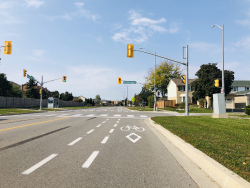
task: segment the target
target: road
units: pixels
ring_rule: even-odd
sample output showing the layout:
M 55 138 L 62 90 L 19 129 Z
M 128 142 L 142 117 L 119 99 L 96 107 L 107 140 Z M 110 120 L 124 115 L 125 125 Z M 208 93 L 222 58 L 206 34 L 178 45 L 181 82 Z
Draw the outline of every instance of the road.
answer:
M 155 187 L 176 187 L 180 188 L 185 187 L 199 187 L 195 182 L 149 128 L 145 124 L 143 119 L 154 116 L 171 115 L 166 113 L 142 112 L 132 112 L 122 107 L 106 107 L 100 108 L 50 112 L 35 114 L 25 114 L 9 116 L 0 116 L 0 187 L 12 188 L 31 187 Z

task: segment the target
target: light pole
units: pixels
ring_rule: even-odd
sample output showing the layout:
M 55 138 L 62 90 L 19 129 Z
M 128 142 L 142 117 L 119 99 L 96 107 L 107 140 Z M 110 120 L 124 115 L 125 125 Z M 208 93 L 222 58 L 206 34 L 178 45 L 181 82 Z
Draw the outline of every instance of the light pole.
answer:
M 155 72 L 154 85 L 154 92 L 155 94 L 156 90 L 156 55 L 155 56 Z M 154 107 L 154 111 L 156 111 L 156 95 L 154 94 Z M 139 48 L 141 49 L 145 49 L 151 53 L 154 54 L 152 52 L 145 48 Z M 156 52 L 154 53 L 156 54 Z
M 220 93 L 225 93 L 224 77 L 224 24 L 222 24 L 222 27 L 221 27 L 216 24 L 211 27 L 213 28 L 215 26 L 219 27 L 222 31 L 222 92 Z
M 127 86 L 127 107 L 128 105 L 128 86 L 124 85 L 126 88 Z M 124 100 L 124 102 L 125 102 L 125 101 Z

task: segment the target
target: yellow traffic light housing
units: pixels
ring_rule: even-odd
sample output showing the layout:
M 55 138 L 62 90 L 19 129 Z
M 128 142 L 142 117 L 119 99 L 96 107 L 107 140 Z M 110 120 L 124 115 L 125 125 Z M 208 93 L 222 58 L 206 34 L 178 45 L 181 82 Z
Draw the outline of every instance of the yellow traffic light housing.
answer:
M 4 54 L 7 55 L 11 55 L 12 51 L 12 41 L 5 41 L 4 50 Z
M 41 94 L 42 93 L 42 89 L 40 89 L 39 93 Z
M 215 82 L 215 87 L 219 87 L 219 79 L 214 80 Z
M 27 70 L 25 69 L 23 69 L 23 77 L 26 77 L 26 74 Z
M 154 91 L 154 95 L 156 95 L 156 91 Z
M 127 57 L 133 58 L 134 49 L 134 45 L 132 44 L 127 44 Z
M 63 80 L 61 81 L 66 82 L 67 77 L 65 76 L 63 76 Z
M 186 81 L 186 76 L 182 76 L 182 81 L 185 85 Z
M 118 84 L 121 84 L 121 77 L 118 77 Z

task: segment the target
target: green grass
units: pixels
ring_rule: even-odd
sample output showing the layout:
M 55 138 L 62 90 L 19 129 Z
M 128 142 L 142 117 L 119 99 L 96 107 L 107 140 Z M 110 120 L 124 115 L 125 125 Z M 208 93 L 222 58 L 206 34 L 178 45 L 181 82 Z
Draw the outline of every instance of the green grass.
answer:
M 189 108 L 189 110 L 190 108 L 189 113 L 213 113 L 213 109 L 201 108 L 194 107 L 190 106 Z M 174 107 L 168 107 L 164 108 L 159 108 L 163 110 L 174 111 L 181 113 L 185 113 L 185 110 L 175 110 L 178 108 Z
M 153 111 L 153 108 L 145 107 L 146 108 L 142 107 L 126 107 L 127 109 L 141 111 Z
M 153 117 L 152 120 L 161 125 L 170 131 L 195 147 L 223 165 L 237 174 L 243 178 L 250 182 L 250 120 L 246 119 L 235 119 L 213 118 L 205 116 L 190 116 L 188 117 Z
M 40 112 L 38 111 L 32 110 L 20 109 L 10 108 L 6 108 L 8 109 L 0 109 L 0 115 L 16 114 L 25 113 L 29 113 Z
M 241 117 L 250 118 L 250 115 L 244 114 L 231 114 L 233 115 L 229 114 L 229 116 L 234 116 Z

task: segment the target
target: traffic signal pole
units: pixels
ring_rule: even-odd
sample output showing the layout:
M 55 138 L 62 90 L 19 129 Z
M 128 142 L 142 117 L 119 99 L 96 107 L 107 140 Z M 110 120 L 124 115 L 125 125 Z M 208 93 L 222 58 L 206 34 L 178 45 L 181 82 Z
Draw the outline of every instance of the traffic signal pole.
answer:
M 41 78 L 41 89 L 40 102 L 40 110 L 42 110 L 42 94 L 43 80 L 43 75 Z
M 186 98 L 185 107 L 186 115 L 189 116 L 189 108 L 188 110 L 189 106 L 188 104 L 189 102 L 189 98 L 188 91 L 189 93 L 188 88 L 188 44 L 186 47 Z M 191 87 L 190 85 L 190 89 L 191 91 Z

